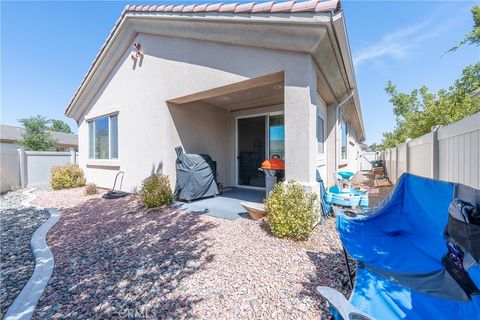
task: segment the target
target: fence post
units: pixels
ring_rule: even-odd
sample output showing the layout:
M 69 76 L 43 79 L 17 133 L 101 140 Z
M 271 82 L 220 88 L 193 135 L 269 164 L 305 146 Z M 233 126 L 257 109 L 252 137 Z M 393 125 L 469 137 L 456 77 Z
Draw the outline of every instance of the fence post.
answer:
M 27 171 L 26 154 L 24 149 L 17 149 L 19 156 L 20 179 L 20 185 L 23 189 L 24 188 L 27 186 Z
M 76 153 L 75 149 L 76 148 L 70 147 L 70 163 L 72 164 L 76 164 Z
M 442 126 L 433 126 L 432 129 L 432 148 L 431 152 L 432 156 L 431 161 L 431 175 L 433 179 L 439 179 L 439 148 L 438 133 L 438 129 Z
M 407 138 L 405 142 L 405 172 L 408 173 L 410 172 L 409 167 L 409 143 L 411 139 L 409 138 Z

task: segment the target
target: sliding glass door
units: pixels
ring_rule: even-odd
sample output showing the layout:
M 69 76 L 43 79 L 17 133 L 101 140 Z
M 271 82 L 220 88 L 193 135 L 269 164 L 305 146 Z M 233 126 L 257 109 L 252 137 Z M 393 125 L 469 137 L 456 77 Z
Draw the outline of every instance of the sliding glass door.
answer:
M 238 183 L 240 186 L 259 187 L 265 187 L 265 179 L 263 173 L 258 170 L 265 159 L 266 125 L 265 116 L 256 116 L 258 117 L 253 117 L 238 119 L 237 126 L 237 133 L 238 137 L 237 143 L 238 173 Z
M 284 118 L 283 114 L 266 114 L 268 115 L 255 116 L 237 119 L 237 184 L 240 186 L 261 188 L 265 188 L 265 178 L 264 173 L 258 170 L 265 159 L 272 158 L 284 159 L 285 150 L 284 147 Z

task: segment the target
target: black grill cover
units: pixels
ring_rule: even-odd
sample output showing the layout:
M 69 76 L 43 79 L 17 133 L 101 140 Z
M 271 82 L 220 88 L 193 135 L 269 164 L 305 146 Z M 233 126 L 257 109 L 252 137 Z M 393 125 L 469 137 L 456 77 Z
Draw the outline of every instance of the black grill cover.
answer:
M 209 155 L 203 154 L 188 154 L 184 153 L 182 147 L 176 147 L 175 150 L 177 155 L 176 168 L 177 177 L 174 196 L 179 199 L 189 201 L 201 198 L 218 195 L 220 193 L 218 187 L 216 179 L 216 163 Z

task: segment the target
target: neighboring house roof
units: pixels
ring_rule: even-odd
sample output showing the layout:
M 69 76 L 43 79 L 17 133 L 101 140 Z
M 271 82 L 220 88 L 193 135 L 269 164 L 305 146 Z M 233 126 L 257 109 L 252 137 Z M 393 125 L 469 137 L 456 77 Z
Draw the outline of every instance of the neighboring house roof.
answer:
M 25 129 L 21 127 L 13 126 L 9 125 L 5 125 L 1 124 L 0 127 L 0 140 L 3 142 L 9 142 L 14 143 L 18 140 L 22 139 Z M 50 133 L 53 138 L 61 145 L 74 146 L 78 146 L 78 135 L 74 134 L 69 134 L 61 132 L 57 132 L 51 131 Z

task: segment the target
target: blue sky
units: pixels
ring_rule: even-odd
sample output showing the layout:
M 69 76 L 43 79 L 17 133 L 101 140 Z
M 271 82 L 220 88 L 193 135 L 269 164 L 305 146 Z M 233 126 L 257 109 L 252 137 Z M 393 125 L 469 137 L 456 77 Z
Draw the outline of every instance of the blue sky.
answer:
M 414 2 L 410 1 L 342 1 L 347 25 L 367 136 L 367 143 L 380 142 L 382 132 L 392 130 L 394 126 L 392 107 L 384 90 L 387 81 L 391 80 L 402 91 L 409 91 L 425 84 L 434 91 L 450 86 L 460 75 L 465 66 L 480 60 L 479 49 L 472 47 L 463 47 L 453 53 L 441 55 L 471 30 L 473 22 L 469 10 L 476 2 L 460 1 L 453 2 L 433 1 Z M 67 121 L 76 132 L 76 123 L 62 114 L 84 75 L 126 4 L 137 3 L 150 3 L 146 1 L 25 2 L 1 1 L 1 104 L 0 123 L 17 125 L 17 119 L 38 114 Z M 193 3 L 189 1 L 156 1 L 155 3 Z

